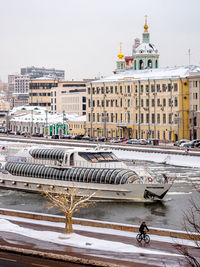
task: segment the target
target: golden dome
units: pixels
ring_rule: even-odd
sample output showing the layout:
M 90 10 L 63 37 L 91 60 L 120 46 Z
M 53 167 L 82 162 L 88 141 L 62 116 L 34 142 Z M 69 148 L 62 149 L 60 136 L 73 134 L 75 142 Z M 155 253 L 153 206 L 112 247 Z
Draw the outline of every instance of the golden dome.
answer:
M 116 56 L 118 56 L 119 60 L 123 60 L 124 56 L 124 54 L 122 52 L 122 42 L 120 42 L 120 53 Z
M 148 31 L 147 18 L 147 16 L 145 16 L 145 20 L 144 31 L 145 32 L 147 33 Z

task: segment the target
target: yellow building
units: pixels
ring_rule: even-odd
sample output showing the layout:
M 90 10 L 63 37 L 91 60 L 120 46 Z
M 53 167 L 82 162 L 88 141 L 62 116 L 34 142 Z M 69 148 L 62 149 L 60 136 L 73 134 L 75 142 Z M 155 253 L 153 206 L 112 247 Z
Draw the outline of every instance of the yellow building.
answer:
M 198 71 L 199 67 L 189 66 L 177 67 L 140 70 L 131 70 L 122 72 L 98 81 L 93 82 L 87 85 L 87 117 L 86 121 L 87 134 L 93 137 L 102 136 L 109 138 L 115 138 L 119 137 L 128 138 L 155 138 L 163 140 L 169 140 L 174 141 L 178 139 L 189 139 L 189 88 L 188 77 L 190 72 Z

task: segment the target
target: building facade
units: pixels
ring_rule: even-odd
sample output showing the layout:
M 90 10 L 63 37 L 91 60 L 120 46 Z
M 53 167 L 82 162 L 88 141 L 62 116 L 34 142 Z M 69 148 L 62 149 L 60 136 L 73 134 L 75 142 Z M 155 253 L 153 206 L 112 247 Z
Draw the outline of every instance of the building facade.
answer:
M 189 85 L 190 91 L 189 89 L 190 95 L 189 100 L 190 98 L 189 105 L 189 131 L 190 139 L 200 139 L 200 73 L 191 72 L 189 78 Z
M 51 89 L 58 86 L 58 82 L 57 80 L 45 79 L 37 79 L 35 80 L 30 80 L 29 87 L 29 105 L 32 106 L 36 106 L 45 107 L 49 110 L 51 110 Z
M 74 135 L 85 134 L 85 124 L 86 116 L 82 116 L 65 114 L 52 114 L 48 109 L 40 107 L 35 106 L 23 106 L 15 108 L 10 112 L 9 116 L 10 120 L 9 121 L 10 129 L 14 132 L 26 132 L 31 134 L 40 133 L 47 137 L 49 136 L 56 135 L 62 136 L 63 135 L 69 135 L 67 134 Z
M 87 134 L 93 137 L 102 136 L 109 138 L 115 138 L 119 137 L 128 138 L 155 138 L 165 140 L 175 141 L 179 139 L 189 139 L 189 85 L 188 76 L 191 71 L 195 72 L 200 71 L 200 67 L 188 66 L 186 67 L 179 67 L 158 69 L 140 70 L 133 70 L 114 75 L 87 85 L 87 122 L 86 126 L 87 130 Z
M 57 70 L 54 68 L 52 68 L 48 69 L 43 67 L 41 68 L 36 67 L 32 66 L 32 67 L 21 68 L 21 75 L 28 75 L 30 79 L 34 79 L 33 80 L 38 78 L 47 77 L 51 79 L 59 80 L 61 81 L 65 79 L 65 71 L 63 70 Z
M 86 115 L 86 82 L 78 81 L 67 81 L 65 82 L 59 82 L 57 87 L 53 87 L 51 93 L 51 111 L 54 113 L 64 113 L 62 112 L 69 114 L 78 114 L 79 116 Z

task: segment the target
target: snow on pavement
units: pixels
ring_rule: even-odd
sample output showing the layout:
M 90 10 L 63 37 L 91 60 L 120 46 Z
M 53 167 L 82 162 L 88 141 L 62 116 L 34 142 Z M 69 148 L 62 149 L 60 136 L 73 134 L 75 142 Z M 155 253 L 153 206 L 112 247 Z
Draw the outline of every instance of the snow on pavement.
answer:
M 107 228 L 96 227 L 90 226 L 85 226 L 77 224 L 73 225 L 74 230 L 85 231 L 97 233 L 114 235 L 121 236 L 125 237 L 136 238 L 137 233 L 133 232 L 118 230 Z M 5 215 L 0 214 L 0 220 L 4 219 L 9 220 L 17 221 L 20 222 L 24 222 L 41 225 L 46 226 L 54 227 L 58 227 L 64 229 L 64 223 L 58 222 L 54 222 L 38 220 L 23 218 Z M 178 238 L 174 238 L 167 236 L 150 235 L 151 240 L 157 241 L 170 243 L 175 244 L 173 243 L 184 245 L 191 246 L 195 247 L 196 246 L 194 242 L 190 240 L 182 239 Z M 162 231 L 164 230 L 162 229 L 158 229 Z M 168 230 L 172 232 L 174 231 L 172 230 Z M 181 234 L 184 231 L 180 231 Z M 2 230 L 0 229 L 0 231 L 4 231 Z
M 88 237 L 74 233 L 69 235 L 63 234 L 57 232 L 51 231 L 40 231 L 28 228 L 22 227 L 9 221 L 5 219 L 0 219 L 0 231 L 13 233 L 25 236 L 29 238 L 33 238 L 39 240 L 45 241 L 46 242 L 50 242 L 62 245 L 73 246 L 81 248 L 101 250 L 123 253 L 136 253 L 155 254 L 160 255 L 181 256 L 177 254 L 174 254 L 156 250 L 147 249 L 126 244 L 121 242 L 117 242 Z

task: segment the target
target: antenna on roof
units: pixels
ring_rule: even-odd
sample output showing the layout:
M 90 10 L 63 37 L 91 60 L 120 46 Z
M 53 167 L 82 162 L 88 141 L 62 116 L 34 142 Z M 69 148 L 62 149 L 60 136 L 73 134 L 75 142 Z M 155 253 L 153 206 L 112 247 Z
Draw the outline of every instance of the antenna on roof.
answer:
M 191 53 L 191 49 L 189 47 L 188 51 L 189 63 L 189 67 L 190 65 Z

